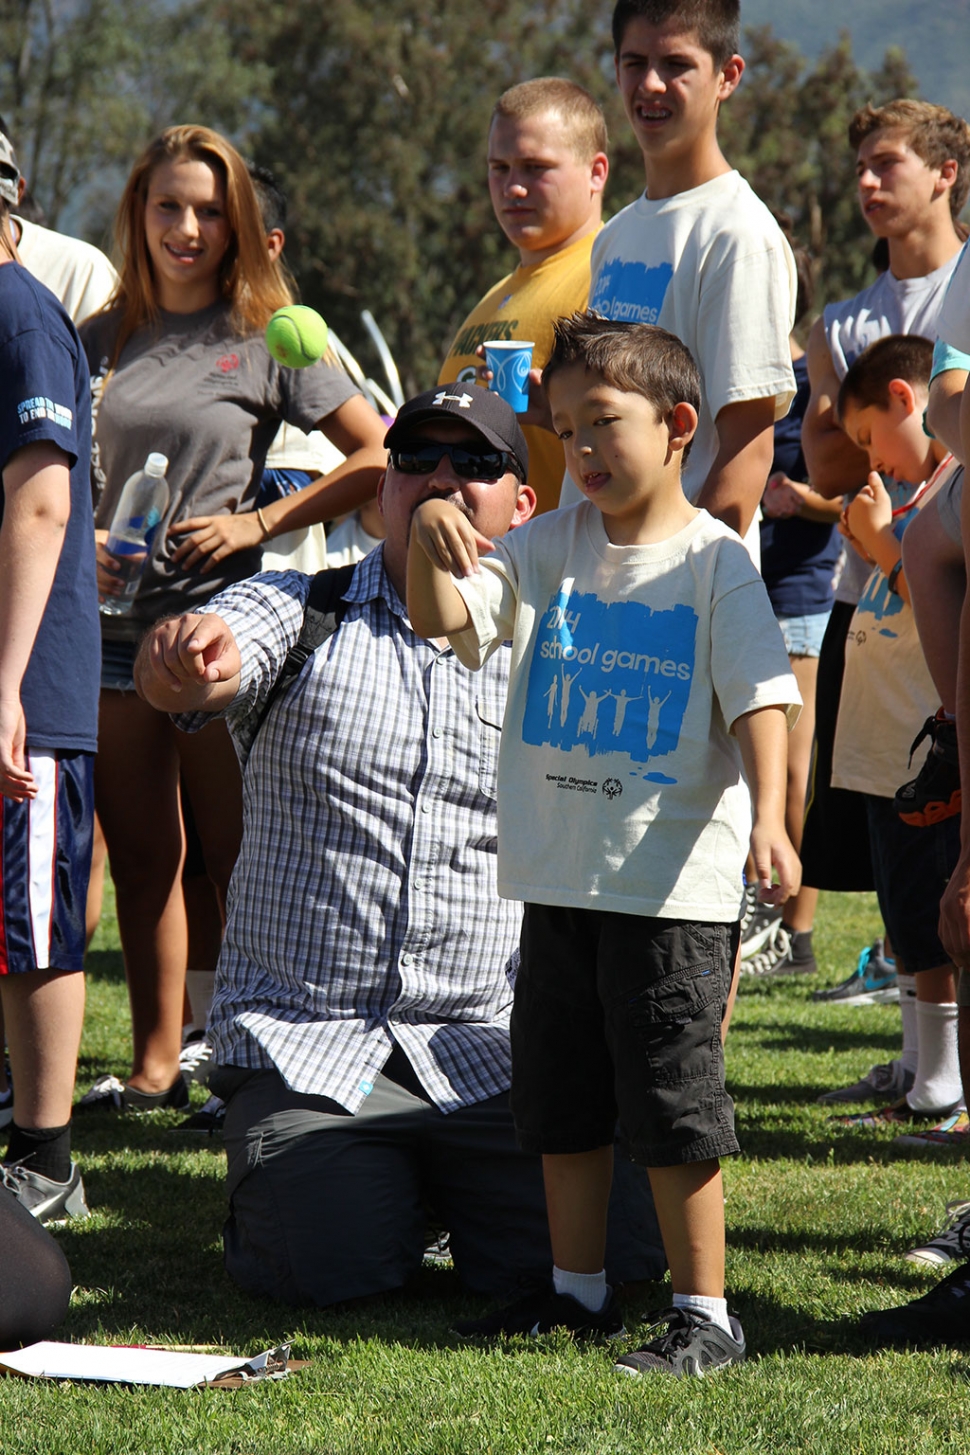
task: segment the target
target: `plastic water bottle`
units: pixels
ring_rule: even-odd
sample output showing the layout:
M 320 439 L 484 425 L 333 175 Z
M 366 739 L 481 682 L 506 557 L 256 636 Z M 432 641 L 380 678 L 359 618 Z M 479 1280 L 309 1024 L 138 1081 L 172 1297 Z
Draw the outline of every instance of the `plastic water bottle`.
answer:
M 168 509 L 169 491 L 166 475 L 168 460 L 164 454 L 150 453 L 143 469 L 135 472 L 125 483 L 111 527 L 105 550 L 117 562 L 113 574 L 121 584 L 121 593 L 106 596 L 99 608 L 103 614 L 115 616 L 130 613 L 143 573 L 150 555 L 155 534 Z

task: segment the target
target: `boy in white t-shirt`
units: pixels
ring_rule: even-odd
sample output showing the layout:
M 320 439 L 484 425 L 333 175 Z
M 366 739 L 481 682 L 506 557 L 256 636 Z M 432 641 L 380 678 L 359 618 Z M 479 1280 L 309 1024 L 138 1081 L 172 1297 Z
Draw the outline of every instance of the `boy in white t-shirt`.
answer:
M 413 516 L 407 604 L 416 631 L 449 636 L 459 659 L 475 669 L 505 640 L 512 639 L 511 677 L 499 763 L 499 892 L 527 902 L 513 1014 L 513 1109 L 521 1144 L 542 1153 L 554 1263 L 552 1287 L 458 1331 L 483 1334 L 541 1332 L 561 1325 L 578 1334 L 616 1335 L 623 1327 L 602 1268 L 616 1116 L 635 1158 L 648 1167 L 673 1285 L 674 1304 L 644 1349 L 619 1361 L 623 1373 L 697 1373 L 744 1358 L 744 1334 L 725 1303 L 723 1198 L 718 1157 L 737 1153 L 732 1104 L 725 1090 L 721 1033 L 737 943 L 744 860 L 750 844 L 765 897 L 780 902 L 797 887 L 799 864 L 784 829 L 786 722 L 799 696 L 763 583 L 733 532 L 686 501 L 680 466 L 696 430 L 700 394 L 696 366 L 681 342 L 660 328 L 609 322 L 588 313 L 560 321 L 543 381 L 570 469 L 588 497 L 581 505 L 544 516 L 492 548 L 447 501 L 427 501 Z
M 617 0 L 612 19 L 616 76 L 626 112 L 643 157 L 646 191 L 608 223 L 594 242 L 589 308 L 610 319 L 657 324 L 671 331 L 690 349 L 701 375 L 698 430 L 682 482 L 687 497 L 745 536 L 755 562 L 760 558 L 756 515 L 773 459 L 773 427 L 788 409 L 796 391 L 788 340 L 794 320 L 797 280 L 792 252 L 770 212 L 722 155 L 717 139 L 718 110 L 739 85 L 745 64 L 739 53 L 740 0 Z M 579 498 L 566 486 L 563 505 Z

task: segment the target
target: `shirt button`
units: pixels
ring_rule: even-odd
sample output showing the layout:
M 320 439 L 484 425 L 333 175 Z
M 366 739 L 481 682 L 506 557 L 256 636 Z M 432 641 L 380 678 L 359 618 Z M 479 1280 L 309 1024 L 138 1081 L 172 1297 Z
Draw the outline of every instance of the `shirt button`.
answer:
M 401 958 L 402 965 L 409 966 L 413 963 L 413 956 L 409 953 L 404 953 Z
M 422 803 L 422 807 L 421 811 L 426 814 L 431 812 L 432 806 L 429 802 Z
M 443 731 L 440 726 L 436 726 L 432 728 L 432 737 L 436 739 L 440 739 L 443 735 Z

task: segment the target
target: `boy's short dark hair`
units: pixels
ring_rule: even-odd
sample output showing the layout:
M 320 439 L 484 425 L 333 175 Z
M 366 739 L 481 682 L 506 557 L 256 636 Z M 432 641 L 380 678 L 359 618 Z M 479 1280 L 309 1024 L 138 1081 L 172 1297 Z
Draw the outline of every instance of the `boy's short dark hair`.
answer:
M 932 368 L 933 344 L 927 339 L 917 335 L 891 335 L 876 341 L 863 351 L 849 368 L 840 386 L 837 404 L 837 413 L 841 419 L 846 407 L 887 409 L 889 405 L 889 386 L 894 379 L 901 379 L 915 388 L 922 387 L 928 390 Z
M 588 371 L 600 375 L 609 386 L 623 392 L 639 394 L 653 404 L 661 418 L 666 418 L 677 404 L 687 402 L 699 411 L 701 403 L 700 375 L 690 351 L 674 334 L 654 325 L 629 323 L 605 319 L 593 312 L 587 311 L 556 320 L 553 325 L 554 339 L 551 355 L 542 372 L 543 387 L 548 390 L 549 381 L 563 368 L 578 364 Z M 682 456 L 686 460 L 690 447 L 689 443 Z
M 740 48 L 740 0 L 616 0 L 612 18 L 612 32 L 615 54 L 619 55 L 629 21 L 642 17 L 651 25 L 663 25 L 675 19 L 684 30 L 696 33 L 699 44 L 710 53 L 716 67 L 720 67 Z
M 268 168 L 252 163 L 247 163 L 247 169 L 252 180 L 260 211 L 264 229 L 267 234 L 274 230 L 285 231 L 288 209 L 287 198 L 274 173 Z
M 952 216 L 956 220 L 962 211 L 970 191 L 970 124 L 945 107 L 913 98 L 897 98 L 878 108 L 868 104 L 855 113 L 849 124 L 848 136 L 851 147 L 856 151 L 868 136 L 879 130 L 898 132 L 927 167 L 938 170 L 946 160 L 954 159 L 957 163 L 957 176 L 948 198 Z

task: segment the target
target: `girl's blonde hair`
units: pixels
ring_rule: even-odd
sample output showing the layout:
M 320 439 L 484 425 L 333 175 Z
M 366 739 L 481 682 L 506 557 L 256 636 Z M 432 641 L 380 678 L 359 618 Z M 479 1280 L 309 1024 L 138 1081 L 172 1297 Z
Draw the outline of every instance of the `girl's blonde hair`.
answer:
M 116 246 L 121 259 L 119 283 L 104 309 L 122 313 L 112 361 L 116 363 L 126 342 L 138 328 L 159 318 L 153 267 L 146 243 L 144 219 L 149 183 L 155 168 L 164 161 L 197 160 L 210 166 L 223 183 L 230 240 L 219 271 L 220 296 L 231 305 L 231 325 L 240 336 L 262 331 L 274 311 L 294 301 L 280 267 L 269 256 L 258 200 L 244 159 L 224 137 L 207 127 L 187 125 L 169 127 L 148 146 L 133 167 L 120 202 L 115 224 Z

